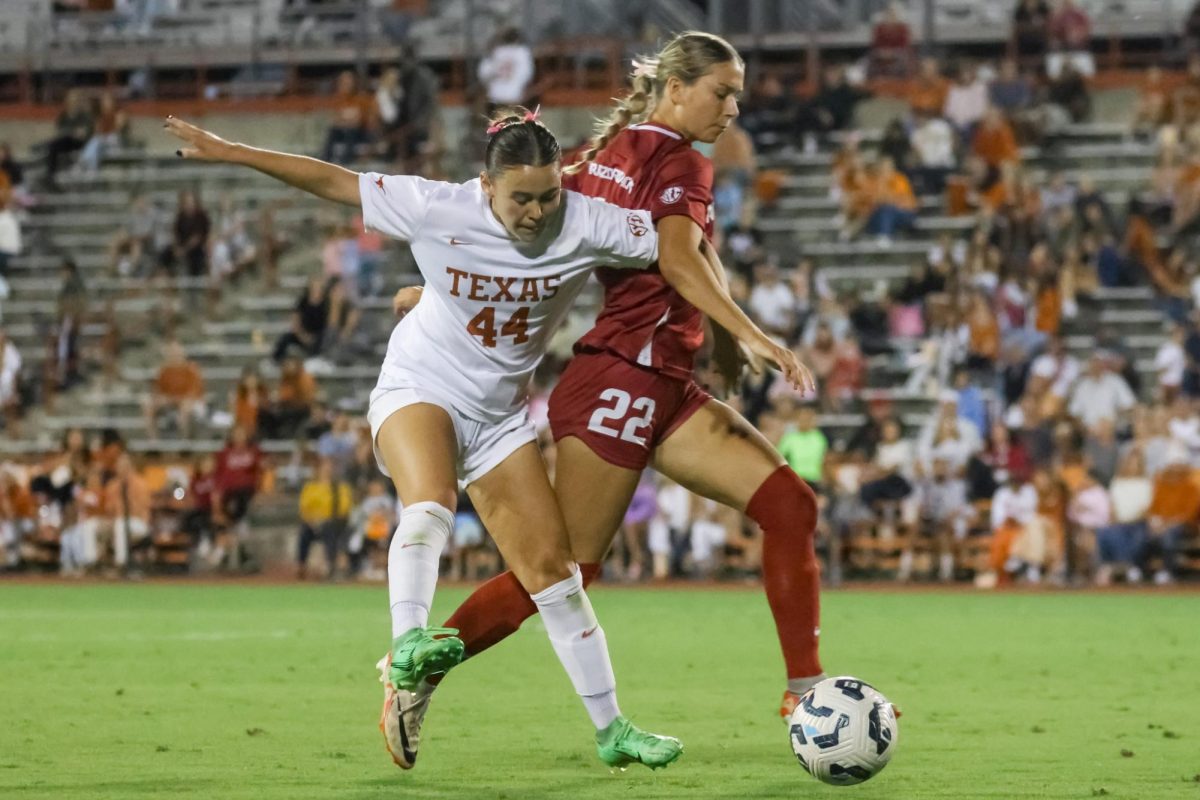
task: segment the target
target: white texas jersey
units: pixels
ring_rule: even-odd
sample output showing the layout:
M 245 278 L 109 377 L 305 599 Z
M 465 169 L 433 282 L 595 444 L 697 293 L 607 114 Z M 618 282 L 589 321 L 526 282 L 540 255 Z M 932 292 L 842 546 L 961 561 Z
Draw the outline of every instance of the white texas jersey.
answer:
M 561 212 L 533 243 L 515 241 L 494 215 L 478 179 L 457 185 L 410 176 L 359 175 L 364 227 L 408 242 L 426 285 L 420 302 L 393 330 L 380 379 L 381 386 L 416 374 L 426 386 L 446 392 L 464 415 L 484 421 L 500 421 L 525 403 L 528 383 L 553 333 L 597 265 L 644 269 L 657 259 L 657 238 L 649 213 L 629 210 L 564 189 Z

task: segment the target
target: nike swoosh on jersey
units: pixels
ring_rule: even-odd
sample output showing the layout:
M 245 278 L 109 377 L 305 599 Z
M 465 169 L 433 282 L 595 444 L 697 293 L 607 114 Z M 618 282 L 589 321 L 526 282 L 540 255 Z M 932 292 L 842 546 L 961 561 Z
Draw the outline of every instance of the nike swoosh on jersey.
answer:
M 591 635 L 595 633 L 599 626 L 594 626 L 594 627 L 584 632 L 580 637 L 585 639 L 590 637 Z
M 454 237 L 451 237 L 449 242 L 451 246 L 457 246 L 470 245 L 471 243 L 466 241 L 460 240 Z
M 403 549 L 414 546 L 422 546 L 429 547 L 429 544 L 424 542 L 409 542 L 411 543 L 406 543 L 401 546 L 401 549 Z

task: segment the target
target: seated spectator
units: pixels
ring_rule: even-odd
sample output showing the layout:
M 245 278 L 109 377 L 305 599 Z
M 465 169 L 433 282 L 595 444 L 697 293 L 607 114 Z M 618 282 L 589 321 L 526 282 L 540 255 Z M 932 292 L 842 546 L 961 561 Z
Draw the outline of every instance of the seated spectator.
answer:
M 787 336 L 794 330 L 796 323 L 796 298 L 790 285 L 781 279 L 778 268 L 770 262 L 763 262 L 755 267 L 755 282 L 749 298 L 749 308 L 755 319 L 763 329 L 780 336 Z
M 1083 76 L 1069 63 L 1064 65 L 1059 76 L 1048 84 L 1045 89 L 1042 102 L 1036 113 L 1039 138 L 1043 140 L 1058 136 L 1072 123 L 1085 122 L 1091 115 L 1092 100 Z
M 1015 119 L 1034 104 L 1034 88 L 1032 83 L 1020 70 L 1017 62 L 1012 59 L 1004 59 L 1000 65 L 999 73 L 989 86 L 988 96 L 990 104 L 1011 119 Z
M 882 424 L 881 440 L 876 450 L 872 469 L 867 474 L 868 479 L 861 485 L 860 496 L 863 503 L 877 512 L 882 504 L 901 501 L 909 497 L 913 489 L 911 481 L 916 459 L 912 442 L 901 438 L 901 426 L 895 419 L 889 419 Z
M 236 568 L 238 562 L 239 543 L 249 531 L 246 519 L 252 500 L 259 488 L 263 470 L 263 454 L 256 444 L 250 440 L 244 430 L 235 425 L 231 430 L 223 449 L 217 453 L 215 461 L 215 491 L 213 495 L 214 522 L 217 531 L 216 544 L 210 560 L 215 565 L 220 565 L 228 555 Z
M 921 61 L 919 71 L 914 85 L 907 94 L 910 108 L 914 116 L 941 117 L 949 87 L 947 80 L 941 75 L 939 63 L 935 58 L 925 58 Z
M 871 60 L 869 69 L 872 77 L 884 76 L 905 77 L 909 74 L 913 58 L 912 35 L 908 23 L 901 17 L 898 3 L 891 2 L 879 14 L 872 29 L 872 36 L 869 51 Z
M 922 194 L 940 194 L 944 191 L 947 178 L 957 166 L 956 139 L 952 126 L 944 119 L 939 116 L 922 112 L 917 116 L 915 127 L 912 134 L 912 145 L 914 153 L 914 166 L 913 177 L 918 191 Z
M 147 195 L 138 193 L 131 198 L 126 222 L 109 243 L 109 260 L 111 273 L 122 278 L 140 277 L 149 273 L 148 260 L 157 252 L 156 245 L 166 224 L 160 208 Z
M 23 482 L 21 474 L 15 465 L 8 463 L 0 464 L 0 569 L 7 569 L 17 566 L 21 561 L 20 547 L 24 538 L 33 530 L 37 511 L 31 494 Z
M 65 158 L 79 151 L 85 145 L 92 135 L 94 124 L 94 117 L 89 103 L 81 90 L 73 88 L 67 91 L 64 101 L 64 107 L 56 119 L 54 138 L 47 142 L 46 169 L 45 181 L 48 187 L 56 188 L 56 175 Z
M 1045 0 L 1020 0 L 1014 12 L 1013 36 L 1018 55 L 1023 58 L 1040 61 L 1046 54 L 1048 43 L 1048 28 L 1050 21 L 1050 9 Z
M 22 358 L 16 346 L 8 337 L 4 329 L 0 327 L 0 421 L 6 434 L 15 436 L 21 413 L 21 378 Z
M 344 475 L 353 460 L 358 439 L 358 435 L 351 425 L 351 421 L 348 415 L 340 411 L 334 413 L 331 428 L 320 436 L 315 446 L 315 452 L 320 458 L 329 460 L 334 468 L 334 474 L 340 477 Z
M 208 273 L 208 246 L 211 229 L 210 218 L 201 205 L 198 196 L 193 190 L 179 191 L 177 212 L 174 220 L 171 244 L 160 255 L 160 265 L 168 274 L 175 275 L 177 270 L 184 269 L 186 276 L 201 277 Z
M 911 230 L 916 220 L 917 202 L 910 183 L 904 175 L 895 169 L 893 162 L 888 158 L 882 158 L 879 164 L 878 173 L 875 179 L 872 206 L 865 228 L 868 233 L 878 236 L 881 244 L 888 246 L 896 232 Z
M 132 458 L 126 451 L 117 457 L 114 476 L 105 483 L 103 506 L 105 515 L 111 522 L 113 549 L 113 561 L 116 567 L 123 570 L 129 565 L 130 557 L 145 549 L 150 543 L 150 519 L 152 503 L 151 493 L 143 477 L 133 464 Z
M 1037 490 L 1024 474 L 1000 472 L 997 477 L 1001 485 L 991 502 L 991 518 L 992 540 L 989 558 L 989 572 L 976 580 L 980 588 L 990 588 L 998 584 L 1008 583 L 1011 579 L 1011 574 L 1024 568 L 1027 554 L 1022 540 L 1037 521 L 1039 499 Z M 1041 569 L 1038 565 L 1028 564 L 1036 569 Z
M 326 280 L 321 274 L 313 274 L 309 278 L 304 292 L 299 299 L 290 317 L 290 329 L 280 337 L 275 346 L 272 358 L 278 364 L 287 359 L 289 349 L 294 346 L 299 346 L 306 355 L 313 356 L 319 354 L 329 321 L 329 296 L 326 290 Z
M 347 530 L 347 523 L 353 509 L 353 495 L 349 485 L 337 476 L 334 463 L 330 458 L 321 458 L 318 462 L 316 474 L 301 490 L 299 505 L 301 524 L 298 542 L 297 563 L 297 578 L 303 581 L 307 576 L 307 565 L 313 540 L 320 540 L 324 546 L 326 563 L 326 578 L 332 580 L 336 575 L 338 556 L 342 549 Z
M 0 142 L 0 181 L 6 188 L 6 193 L 11 193 L 6 199 L 10 201 L 14 201 L 19 205 L 24 205 L 26 200 L 24 177 L 24 169 L 14 156 L 10 145 L 6 142 Z
M 213 552 L 216 533 L 213 502 L 217 492 L 216 457 L 211 454 L 206 454 L 194 460 L 186 492 L 190 504 L 179 522 L 180 529 L 191 537 L 198 554 L 207 566 L 212 564 L 208 561 Z
M 777 74 L 763 69 L 750 89 L 740 119 L 740 125 L 749 133 L 757 149 L 775 145 L 798 134 L 804 136 L 806 143 L 811 137 L 811 147 L 815 151 L 817 143 L 815 134 L 819 129 L 820 120 L 813 116 L 811 108 L 798 105 Z
M 967 356 L 966 365 L 969 369 L 984 371 L 989 370 L 993 367 L 1000 352 L 1000 325 L 984 291 L 973 291 L 971 295 L 964 321 L 967 337 Z
M 396 501 L 389 492 L 385 481 L 377 477 L 369 481 L 362 498 L 351 514 L 349 524 L 349 537 L 346 548 L 349 557 L 351 575 L 376 578 L 375 572 L 369 565 L 364 573 L 363 562 L 365 556 L 370 562 L 373 552 L 385 557 L 389 540 L 397 524 Z M 377 577 L 386 578 L 386 572 L 380 569 Z
M 171 340 L 163 347 L 163 360 L 153 387 L 145 402 L 144 407 L 148 438 L 158 438 L 158 413 L 165 409 L 173 412 L 180 436 L 190 439 L 193 421 L 203 419 L 205 412 L 205 392 L 203 376 L 198 365 L 187 357 L 182 345 L 177 341 Z
M 321 159 L 330 163 L 347 164 L 357 159 L 360 149 L 367 144 L 372 117 L 372 99 L 358 90 L 358 78 L 351 70 L 343 70 L 337 77 L 333 102 L 333 119 L 327 132 Z
M 988 109 L 988 86 L 978 75 L 975 65 L 965 63 L 960 66 L 958 78 L 948 89 L 943 114 L 954 126 L 964 141 L 970 141 L 973 131 Z
M 117 106 L 116 100 L 111 91 L 105 91 L 100 96 L 99 105 L 92 134 L 83 147 L 78 164 L 85 174 L 93 174 L 97 171 L 106 150 L 112 150 L 122 145 L 128 137 L 129 121 L 126 113 Z
M 1200 512 L 1200 489 L 1193 479 L 1188 464 L 1183 461 L 1174 461 L 1155 477 L 1152 499 L 1147 514 L 1147 536 L 1136 565 L 1144 572 L 1148 571 L 1154 559 L 1158 559 L 1159 567 L 1154 574 L 1154 582 L 1159 585 L 1169 584 L 1175 580 L 1178 568 L 1178 560 L 1185 537 L 1193 530 Z
M 535 65 L 531 49 L 522 41 L 520 32 L 515 26 L 500 30 L 486 56 L 478 64 L 478 77 L 484 86 L 487 98 L 489 116 L 498 106 L 513 105 L 531 105 L 530 86 L 534 78 Z
M 1020 153 L 1012 129 L 998 109 L 991 108 L 983 116 L 971 139 L 971 150 L 990 167 L 999 168 L 1004 162 L 1015 162 L 1020 160 Z
M 259 409 L 259 427 L 266 438 L 289 438 L 302 431 L 312 416 L 317 392 L 316 382 L 304 368 L 303 364 L 298 358 L 288 357 L 282 363 L 279 383 L 269 407 Z
M 1124 566 L 1127 583 L 1140 583 L 1142 576 L 1137 564 L 1146 539 L 1146 516 L 1153 498 L 1154 484 L 1145 474 L 1144 461 L 1139 450 L 1131 450 L 1123 460 L 1118 474 L 1112 481 L 1109 490 L 1112 509 L 1112 523 L 1095 530 L 1099 563 L 1095 578 L 1096 585 L 1105 586 L 1111 582 L 1114 569 Z
M 1072 394 L 1068 411 L 1089 429 L 1102 420 L 1123 421 L 1128 411 L 1134 407 L 1136 400 L 1126 381 L 1112 371 L 1106 352 L 1096 352 L 1090 358 L 1087 371 L 1078 381 Z
M 1091 78 L 1095 73 L 1095 61 L 1090 51 L 1091 21 L 1086 11 L 1073 0 L 1059 0 L 1059 4 L 1050 19 L 1048 29 L 1050 37 L 1052 52 L 1047 56 L 1046 65 L 1047 76 L 1053 81 L 1059 77 L 1065 64 L 1070 64 L 1080 75 Z
M 812 110 L 820 121 L 820 129 L 824 132 L 847 130 L 852 124 L 857 105 L 871 95 L 863 87 L 850 84 L 847 70 L 839 65 L 830 65 L 825 67 L 816 92 L 810 102 Z
M 269 404 L 269 393 L 264 383 L 253 367 L 245 367 L 242 372 L 237 385 L 230 393 L 229 404 L 230 414 L 234 424 L 243 428 L 248 438 L 253 439 L 257 436 L 260 410 Z
M 913 526 L 906 536 L 901 552 L 897 575 L 898 581 L 907 582 L 911 577 L 916 543 L 918 539 L 931 539 L 937 556 L 936 565 L 938 581 L 947 582 L 953 579 L 958 545 L 966 538 L 970 524 L 975 515 L 975 509 L 967 500 L 967 484 L 946 460 L 935 459 L 925 477 L 918 479 L 915 489 L 917 513 L 920 524 Z
M 73 502 L 68 510 L 67 523 L 60 538 L 60 574 L 70 577 L 80 577 L 95 567 L 99 560 L 99 542 L 104 519 L 105 486 L 101 471 L 95 464 L 87 469 L 86 474 L 80 475 L 73 487 Z

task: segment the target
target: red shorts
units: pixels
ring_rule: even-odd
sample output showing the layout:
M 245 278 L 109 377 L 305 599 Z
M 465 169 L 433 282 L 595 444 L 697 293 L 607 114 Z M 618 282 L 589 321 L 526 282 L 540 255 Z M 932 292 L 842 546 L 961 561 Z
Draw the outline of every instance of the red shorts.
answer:
M 665 376 L 658 371 L 636 365 L 608 352 L 583 352 L 574 356 L 549 398 L 549 420 L 555 441 L 567 436 L 576 436 L 609 464 L 640 471 L 647 466 L 652 451 L 712 397 L 692 380 L 685 381 Z

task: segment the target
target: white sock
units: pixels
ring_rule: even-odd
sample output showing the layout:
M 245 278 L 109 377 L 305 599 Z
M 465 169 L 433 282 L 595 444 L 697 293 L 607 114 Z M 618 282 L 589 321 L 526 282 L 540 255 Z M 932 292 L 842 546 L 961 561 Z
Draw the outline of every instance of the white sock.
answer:
M 583 703 L 593 723 L 598 730 L 606 728 L 621 715 L 614 690 L 599 695 L 589 696 L 582 696 Z
M 604 631 L 599 625 L 589 600 L 584 590 L 580 572 L 576 569 L 572 576 L 530 597 L 538 608 L 551 643 L 577 692 L 582 698 L 594 725 L 599 729 L 607 727 L 620 713 L 615 694 L 615 678 L 610 660 Z
M 453 513 L 434 501 L 416 503 L 405 507 L 389 548 L 388 559 L 389 600 L 392 620 L 392 635 L 393 639 L 414 628 L 426 627 L 437 581 L 440 556 L 453 528 Z

